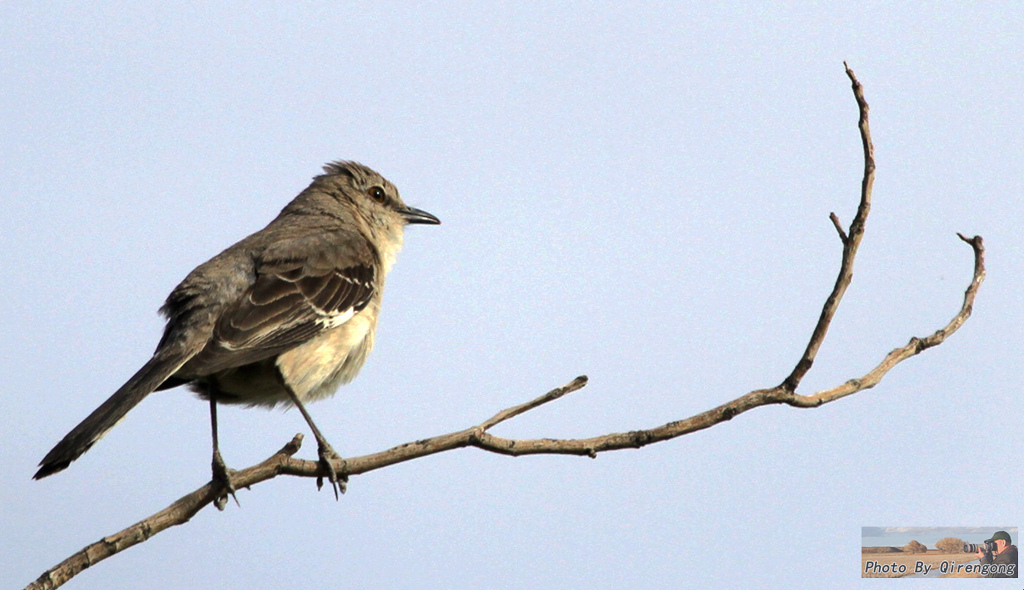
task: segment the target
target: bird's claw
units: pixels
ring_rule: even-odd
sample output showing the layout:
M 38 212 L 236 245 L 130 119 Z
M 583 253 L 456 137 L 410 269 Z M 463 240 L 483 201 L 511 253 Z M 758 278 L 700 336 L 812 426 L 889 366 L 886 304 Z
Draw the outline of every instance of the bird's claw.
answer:
M 340 494 L 346 493 L 348 477 L 344 474 L 339 476 L 334 467 L 332 460 L 341 458 L 333 449 L 330 445 L 325 442 L 318 446 L 318 451 L 320 472 L 317 477 L 317 486 L 318 490 L 322 489 L 325 476 L 330 483 L 335 494 L 336 500 L 340 499 Z
M 218 450 L 213 453 L 212 466 L 212 480 L 214 484 L 218 485 L 220 489 L 220 493 L 214 501 L 214 505 L 222 511 L 226 508 L 228 495 L 235 501 L 236 505 L 240 507 L 236 494 L 236 490 L 230 475 L 231 471 L 227 467 Z

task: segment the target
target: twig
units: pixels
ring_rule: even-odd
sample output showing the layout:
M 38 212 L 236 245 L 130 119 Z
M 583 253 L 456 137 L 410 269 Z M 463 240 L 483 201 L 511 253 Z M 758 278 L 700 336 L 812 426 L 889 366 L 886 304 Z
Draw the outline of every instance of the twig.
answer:
M 832 291 L 826 300 L 819 318 L 804 353 L 789 376 L 782 382 L 781 387 L 790 392 L 795 392 L 801 380 L 811 368 L 833 318 L 851 281 L 855 258 L 864 233 L 866 221 L 870 211 L 875 169 L 874 150 L 869 127 L 869 106 L 864 96 L 862 86 L 849 66 L 844 62 L 845 71 L 852 83 L 853 90 L 859 111 L 859 128 L 863 146 L 864 158 L 864 169 L 860 201 L 854 218 L 851 222 L 848 232 L 844 232 L 835 213 L 830 213 L 830 218 L 838 232 L 843 246 L 843 252 L 839 272 Z
M 479 426 L 480 430 L 485 431 L 498 424 L 549 402 L 558 399 L 567 394 L 581 389 L 586 385 L 588 380 L 586 376 L 579 376 L 569 384 L 555 389 L 531 401 L 502 411 L 483 423 Z

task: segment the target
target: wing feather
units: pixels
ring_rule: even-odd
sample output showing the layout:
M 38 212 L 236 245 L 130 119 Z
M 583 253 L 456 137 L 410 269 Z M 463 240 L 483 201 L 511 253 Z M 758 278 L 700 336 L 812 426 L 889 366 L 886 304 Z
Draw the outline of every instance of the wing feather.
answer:
M 356 265 L 343 268 L 323 269 L 295 268 L 275 269 L 259 273 L 251 291 L 240 299 L 236 305 L 222 316 L 215 329 L 214 336 L 221 345 L 231 350 L 254 349 L 287 349 L 302 343 L 322 331 L 342 324 L 365 307 L 373 295 L 373 267 Z

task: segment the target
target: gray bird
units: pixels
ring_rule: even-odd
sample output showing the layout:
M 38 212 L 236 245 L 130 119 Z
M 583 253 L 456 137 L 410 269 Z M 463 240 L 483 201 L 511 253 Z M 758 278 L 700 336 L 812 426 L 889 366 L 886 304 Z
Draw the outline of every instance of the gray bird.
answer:
M 164 333 L 151 359 L 126 383 L 61 440 L 41 461 L 35 480 L 59 472 L 84 453 L 152 391 L 187 385 L 210 403 L 214 477 L 232 497 L 235 491 L 218 448 L 216 403 L 272 407 L 281 404 L 298 406 L 317 440 L 321 473 L 328 477 L 336 493 L 345 489 L 330 461 L 338 456 L 313 422 L 303 404 L 333 395 L 337 388 L 355 378 L 372 347 L 385 279 L 402 245 L 405 225 L 441 223 L 434 215 L 405 205 L 394 185 L 374 171 L 358 163 L 340 161 L 324 165 L 324 171 L 266 227 L 235 244 L 193 270 L 170 294 L 160 311 L 168 319 Z

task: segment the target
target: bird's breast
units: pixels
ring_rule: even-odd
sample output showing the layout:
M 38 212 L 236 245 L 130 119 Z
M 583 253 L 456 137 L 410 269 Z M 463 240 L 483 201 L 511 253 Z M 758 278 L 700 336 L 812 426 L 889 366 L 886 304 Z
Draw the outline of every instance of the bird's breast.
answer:
M 343 324 L 324 332 L 307 342 L 279 355 L 276 360 L 277 368 L 302 402 L 315 401 L 334 394 L 339 386 L 350 381 L 357 375 L 373 345 L 376 313 L 359 313 Z

